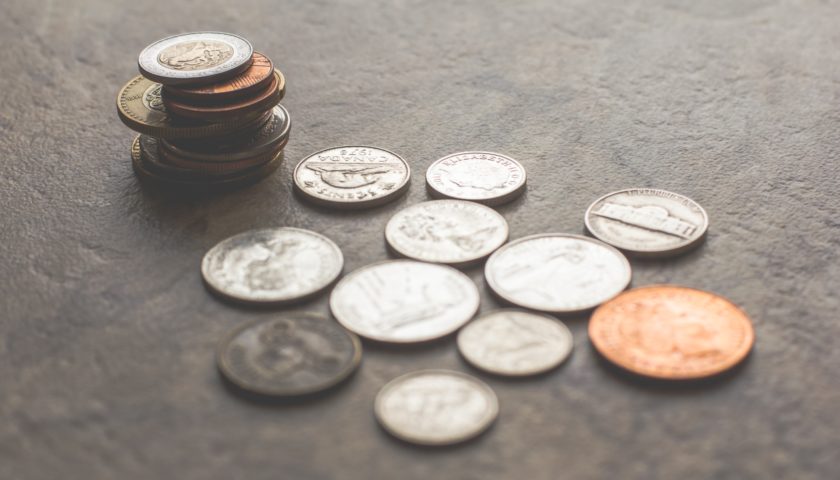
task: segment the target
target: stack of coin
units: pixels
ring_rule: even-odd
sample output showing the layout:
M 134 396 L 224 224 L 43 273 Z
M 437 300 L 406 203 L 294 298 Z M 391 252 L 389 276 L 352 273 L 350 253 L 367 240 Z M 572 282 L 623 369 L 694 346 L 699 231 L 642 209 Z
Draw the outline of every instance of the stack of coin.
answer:
M 288 140 L 291 122 L 288 112 L 279 103 L 285 94 L 285 78 L 266 55 L 256 52 L 247 40 L 237 35 L 217 32 L 199 32 L 176 35 L 154 42 L 141 52 L 138 63 L 141 75 L 132 79 L 118 92 L 117 103 L 119 117 L 128 127 L 140 133 L 132 145 L 131 153 L 133 168 L 141 180 L 179 189 L 215 190 L 245 185 L 258 181 L 276 170 L 283 159 L 283 150 Z

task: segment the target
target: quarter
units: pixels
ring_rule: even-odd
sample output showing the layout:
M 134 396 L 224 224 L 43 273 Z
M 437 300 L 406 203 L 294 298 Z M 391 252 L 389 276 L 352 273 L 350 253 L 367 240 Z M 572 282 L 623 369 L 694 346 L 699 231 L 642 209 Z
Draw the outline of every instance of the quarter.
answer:
M 436 161 L 427 169 L 426 176 L 427 187 L 432 196 L 474 201 L 492 206 L 509 202 L 522 194 L 526 185 L 526 173 L 524 167 L 514 159 L 497 153 L 487 152 L 462 152 L 449 155 Z
M 152 43 L 141 52 L 138 61 L 140 73 L 151 80 L 167 85 L 191 84 L 195 85 L 219 82 L 224 79 L 233 77 L 250 67 L 253 51 L 252 45 L 243 37 L 229 33 L 215 32 L 196 32 L 170 36 Z

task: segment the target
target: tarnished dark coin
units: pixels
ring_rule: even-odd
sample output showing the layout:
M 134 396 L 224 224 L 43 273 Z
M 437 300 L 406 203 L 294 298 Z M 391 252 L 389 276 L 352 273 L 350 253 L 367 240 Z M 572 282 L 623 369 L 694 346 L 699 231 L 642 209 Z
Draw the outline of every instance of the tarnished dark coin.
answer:
M 200 86 L 185 85 L 180 87 L 170 86 L 165 88 L 167 95 L 176 98 L 185 99 L 202 104 L 229 100 L 237 97 L 246 96 L 265 89 L 273 81 L 274 67 L 270 58 L 258 52 L 254 52 L 251 65 L 244 72 L 237 76 L 222 82 Z M 277 87 L 280 91 L 285 89 L 285 81 L 281 73 L 282 86 Z
M 249 67 L 253 53 L 252 45 L 243 37 L 229 33 L 215 32 L 197 32 L 175 35 L 159 40 L 146 47 L 141 53 L 138 60 L 139 72 L 147 78 L 166 85 L 214 83 L 237 75 Z
M 597 238 L 634 256 L 660 257 L 678 254 L 697 246 L 704 239 L 708 226 L 708 215 L 702 207 L 692 200 L 681 195 L 663 190 L 646 188 L 633 188 L 610 193 L 596 200 L 587 210 L 585 216 L 585 224 L 588 231 Z
M 433 196 L 472 201 L 492 206 L 509 202 L 522 194 L 526 185 L 526 173 L 524 167 L 514 159 L 497 153 L 487 152 L 462 152 L 449 155 L 436 161 L 427 169 L 426 180 L 428 189 Z
M 220 344 L 217 354 L 218 368 L 227 380 L 241 389 L 261 395 L 282 397 L 312 394 L 332 387 L 349 377 L 359 365 L 362 354 L 362 346 L 357 337 L 329 319 L 310 314 L 294 313 L 285 313 L 280 317 L 267 320 L 260 320 L 237 327 Z
M 253 95 L 245 97 L 239 97 L 223 103 L 201 104 L 192 104 L 167 95 L 167 89 L 163 90 L 162 98 L 167 111 L 174 115 L 209 122 L 215 122 L 228 121 L 245 116 L 252 115 L 256 112 L 263 112 L 270 109 L 279 103 L 283 97 L 285 92 L 284 86 L 285 82 L 279 71 L 275 71 L 273 80 L 266 88 L 257 92 Z
M 308 200 L 317 204 L 339 208 L 367 208 L 383 204 L 397 198 L 409 188 L 410 168 L 406 161 L 394 153 L 380 148 L 360 146 L 345 146 L 332 148 L 315 153 L 302 160 L 294 170 L 294 186 Z

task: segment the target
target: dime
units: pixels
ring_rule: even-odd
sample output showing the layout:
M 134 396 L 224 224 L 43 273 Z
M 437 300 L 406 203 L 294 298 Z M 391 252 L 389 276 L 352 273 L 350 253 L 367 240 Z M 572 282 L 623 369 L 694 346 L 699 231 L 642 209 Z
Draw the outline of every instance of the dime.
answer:
M 210 122 L 228 121 L 271 109 L 280 102 L 286 90 L 279 88 L 286 83 L 279 71 L 275 71 L 275 75 L 269 86 L 251 96 L 236 98 L 223 103 L 214 103 L 210 105 L 204 105 L 188 103 L 168 95 L 168 91 L 164 88 L 162 97 L 165 107 L 171 114 L 187 118 Z
M 594 312 L 589 324 L 589 336 L 594 346 L 605 358 L 623 368 L 637 374 L 661 379 L 680 380 L 698 379 L 722 373 L 742 361 L 749 353 L 754 342 L 754 333 L 751 321 L 745 313 L 727 299 L 711 293 L 691 288 L 671 285 L 655 285 L 632 289 L 605 303 Z
M 526 173 L 524 167 L 514 159 L 500 154 L 488 152 L 463 152 L 446 156 L 436 161 L 427 169 L 426 178 L 428 189 L 433 196 L 475 201 L 490 206 L 506 203 L 521 195 L 526 185 Z
M 334 288 L 330 298 L 330 308 L 337 321 L 350 330 L 371 340 L 396 343 L 414 343 L 432 340 L 452 333 L 472 318 L 479 306 L 479 291 L 470 278 L 451 267 L 405 260 L 394 260 L 374 264 L 363 267 L 346 276 Z
M 266 396 L 293 396 L 310 394 L 330 388 L 349 377 L 359 365 L 362 353 L 361 343 L 357 337 L 330 320 L 316 315 L 296 313 L 285 313 L 282 317 L 248 323 L 236 328 L 220 343 L 217 354 L 217 364 L 220 371 L 231 383 L 244 390 Z
M 379 148 L 346 146 L 324 150 L 311 155 L 300 162 L 294 170 L 294 184 L 297 190 L 313 203 L 340 208 L 365 208 L 384 204 L 394 199 L 407 190 L 410 171 L 408 163 L 396 154 Z
M 637 256 L 666 256 L 681 253 L 699 244 L 704 239 L 708 224 L 708 216 L 702 207 L 689 198 L 663 190 L 642 188 L 633 188 L 610 193 L 596 200 L 586 211 L 585 222 L 587 230 L 595 237 L 624 251 Z
M 467 324 L 459 333 L 457 339 L 458 348 L 464 358 L 473 366 L 491 373 L 509 376 L 523 376 L 539 374 L 555 368 L 567 358 L 573 349 L 573 335 L 562 322 L 547 316 L 519 310 L 507 309 L 488 313 Z
M 331 285 L 343 269 L 343 255 L 338 246 L 323 235 L 307 230 L 286 227 L 282 228 L 251 230 L 234 236 L 220 242 L 206 253 L 201 264 L 201 271 L 206 284 L 213 292 L 230 299 L 247 303 L 264 304 L 281 304 L 306 299 L 318 294 Z
M 258 52 L 254 52 L 251 65 L 242 74 L 223 82 L 200 86 L 186 86 L 180 87 L 170 86 L 166 88 L 166 94 L 175 98 L 188 99 L 199 103 L 217 102 L 248 95 L 264 89 L 272 82 L 275 70 L 272 61 L 266 56 Z M 277 88 L 283 92 L 285 88 L 285 81 L 281 73 L 282 85 Z
M 391 218 L 386 227 L 385 233 L 388 244 L 399 254 L 416 260 L 457 265 L 464 265 L 483 259 L 503 244 L 508 239 L 508 225 L 504 218 L 498 213 L 490 208 L 476 203 L 457 200 L 437 200 L 416 204 L 400 211 Z
M 397 377 L 382 388 L 375 399 L 375 414 L 382 427 L 397 438 L 420 445 L 447 445 L 462 442 L 477 436 L 489 428 L 498 415 L 499 407 L 497 398 L 492 389 L 483 382 L 471 376 L 459 372 L 443 370 L 423 370 Z
M 253 49 L 247 40 L 237 35 L 219 32 L 197 32 L 176 35 L 162 39 L 149 45 L 141 52 L 138 62 L 140 73 L 147 78 L 167 85 L 213 83 L 235 76 L 250 67 Z
M 505 301 L 530 309 L 559 313 L 572 313 L 588 310 L 615 296 L 628 286 L 631 276 L 630 265 L 624 256 L 617 250 L 597 240 L 582 236 L 556 233 L 528 236 L 509 243 L 498 250 L 489 258 L 485 266 L 485 277 L 490 288 Z

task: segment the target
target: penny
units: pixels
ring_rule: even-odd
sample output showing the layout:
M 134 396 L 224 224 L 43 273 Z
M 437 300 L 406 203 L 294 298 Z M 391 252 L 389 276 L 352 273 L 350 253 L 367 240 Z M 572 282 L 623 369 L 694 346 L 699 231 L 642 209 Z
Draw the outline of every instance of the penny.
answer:
M 526 185 L 526 173 L 524 167 L 514 159 L 497 153 L 485 152 L 462 152 L 446 156 L 436 161 L 427 169 L 426 176 L 428 190 L 433 196 L 473 201 L 492 206 L 499 205 L 510 201 L 522 194 Z
M 273 81 L 274 67 L 270 58 L 258 52 L 254 52 L 251 65 L 241 74 L 223 82 L 206 85 L 195 86 L 191 85 L 182 87 L 170 86 L 166 88 L 166 93 L 174 98 L 186 99 L 196 102 L 205 103 L 222 101 L 251 94 L 264 89 Z M 285 85 L 285 79 L 282 87 L 277 88 L 284 91 Z M 280 78 L 284 78 L 281 73 Z
M 234 99 L 224 103 L 215 103 L 211 105 L 202 105 L 187 103 L 171 97 L 167 95 L 167 89 L 163 90 L 162 98 L 166 108 L 171 114 L 202 121 L 213 122 L 228 121 L 268 110 L 277 105 L 283 97 L 285 92 L 284 86 L 285 82 L 279 71 L 275 71 L 274 77 L 269 86 L 251 96 Z
M 222 241 L 208 251 L 202 260 L 201 271 L 206 284 L 214 293 L 236 301 L 258 304 L 283 304 L 310 298 L 327 289 L 340 274 L 343 268 L 343 255 L 338 246 L 328 238 L 315 232 L 296 228 L 285 227 L 281 228 L 250 230 Z
M 558 313 L 573 313 L 588 310 L 616 296 L 628 286 L 631 276 L 631 269 L 628 261 L 619 251 L 597 240 L 577 235 L 553 233 L 528 236 L 511 242 L 497 250 L 488 260 L 485 266 L 485 277 L 490 288 L 505 301 L 529 309 Z
M 254 48 L 245 38 L 233 34 L 218 32 L 197 32 L 175 35 L 159 40 L 146 47 L 139 56 L 138 63 L 140 73 L 147 78 L 166 85 L 214 83 L 236 76 L 250 66 Z
M 465 265 L 485 258 L 504 243 L 508 237 L 508 225 L 504 218 L 491 208 L 476 203 L 457 200 L 436 200 L 416 204 L 400 211 L 392 217 L 386 226 L 385 233 L 387 242 L 400 255 L 422 261 L 455 265 Z
M 708 226 L 708 217 L 704 209 L 694 201 L 681 195 L 662 190 L 645 188 L 633 188 L 610 193 L 598 199 L 587 210 L 585 216 L 585 224 L 588 231 L 597 238 L 635 256 L 661 257 L 680 253 L 699 245 L 705 237 Z
M 329 319 L 310 314 L 294 313 L 284 313 L 281 317 L 251 322 L 237 327 L 222 340 L 217 351 L 217 364 L 220 371 L 229 382 L 246 391 L 267 396 L 296 396 L 316 393 L 336 385 L 349 377 L 357 368 L 361 360 L 362 348 L 358 338 Z
M 410 176 L 410 169 L 408 163 L 396 154 L 380 148 L 360 146 L 346 146 L 327 149 L 313 154 L 302 160 L 296 167 L 293 175 L 295 188 L 308 200 L 317 204 L 339 208 L 365 208 L 384 204 L 396 198 L 407 190 Z
M 412 343 L 428 341 L 450 334 L 470 320 L 479 307 L 479 293 L 477 287 L 469 277 L 451 267 L 407 260 L 392 260 L 365 266 L 347 275 L 336 285 L 330 297 L 330 308 L 337 321 L 355 333 L 374 341 L 397 343 Z
M 679 380 L 699 379 L 719 374 L 737 365 L 748 355 L 754 342 L 754 333 L 752 323 L 746 314 L 729 300 L 709 292 L 675 285 L 655 285 L 632 289 L 604 304 L 595 311 L 589 323 L 589 336 L 595 348 L 609 361 L 636 374 L 660 379 Z
M 476 378 L 459 372 L 444 370 L 423 370 L 400 376 L 385 385 L 377 395 L 374 408 L 376 418 L 385 430 L 396 437 L 408 442 L 424 445 L 448 445 L 465 441 L 477 436 L 489 428 L 498 416 L 499 408 L 497 397 L 491 388 Z
M 525 376 L 543 373 L 560 365 L 571 354 L 573 347 L 573 336 L 569 329 L 559 321 L 547 316 L 519 310 L 505 309 L 487 313 L 466 325 L 458 334 L 457 342 L 460 353 L 472 365 L 487 372 L 508 376 Z

